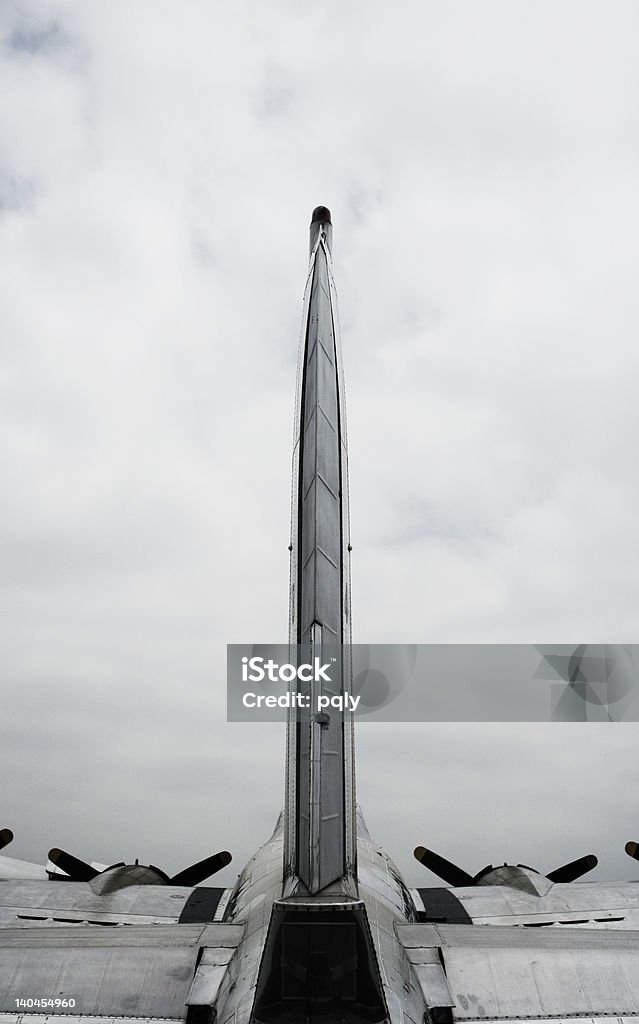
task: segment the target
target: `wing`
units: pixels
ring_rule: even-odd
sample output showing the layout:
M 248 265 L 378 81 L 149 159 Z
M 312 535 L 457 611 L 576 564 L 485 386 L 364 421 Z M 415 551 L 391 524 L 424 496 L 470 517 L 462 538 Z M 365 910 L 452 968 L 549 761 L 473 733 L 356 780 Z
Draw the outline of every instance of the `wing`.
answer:
M 67 924 L 112 926 L 190 923 L 208 923 L 221 921 L 231 890 L 223 887 L 156 885 L 130 885 L 107 894 L 96 893 L 88 882 L 21 880 L 0 882 L 0 928 L 16 929 Z
M 183 1021 L 186 1006 L 191 1020 L 198 1007 L 211 1007 L 244 928 L 220 923 L 231 890 L 219 887 L 133 884 L 108 893 L 96 893 L 89 882 L 24 880 L 0 882 L 0 1012 L 63 1012 L 71 1017 L 91 1015 L 158 1017 Z M 33 999 L 54 1000 L 44 1004 L 34 1004 Z
M 639 885 L 635 882 L 617 883 L 548 883 L 548 889 L 544 895 L 537 895 L 509 884 L 464 886 L 450 889 L 439 887 L 410 890 L 421 921 L 434 923 L 520 926 L 526 928 L 570 925 L 592 929 L 639 929 Z
M 103 928 L 77 925 L 43 928 L 0 928 L 0 1011 L 17 1015 L 27 1009 L 33 1013 L 62 1012 L 66 1021 L 97 1015 L 113 1017 L 155 1017 L 178 1021 L 190 1021 L 202 1021 L 201 1011 L 209 1012 L 243 933 L 243 926 L 218 924 L 165 924 L 152 926 Z M 49 1000 L 44 1006 L 39 999 Z
M 564 928 L 548 929 L 490 926 L 421 924 L 396 926 L 396 934 L 412 965 L 433 1021 L 497 1021 L 503 1024 L 522 1020 L 570 1017 L 573 1021 L 611 1014 L 621 1016 L 639 1014 L 639 931 Z

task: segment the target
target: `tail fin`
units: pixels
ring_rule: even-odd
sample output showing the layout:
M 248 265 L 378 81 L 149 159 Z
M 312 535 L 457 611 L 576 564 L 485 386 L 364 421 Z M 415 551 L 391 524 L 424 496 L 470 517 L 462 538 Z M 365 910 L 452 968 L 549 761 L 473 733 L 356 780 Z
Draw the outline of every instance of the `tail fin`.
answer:
M 342 657 L 342 645 L 350 644 L 350 546 L 348 500 L 348 472 L 344 392 L 331 253 L 332 237 L 331 214 L 324 206 L 313 211 L 310 233 L 310 266 L 304 301 L 304 318 L 299 352 L 292 493 L 290 601 L 290 643 L 312 648 L 312 653 L 326 661 L 329 648 L 334 651 L 341 669 L 338 687 L 342 692 L 349 678 L 350 658 Z M 356 874 L 355 786 L 352 712 L 331 709 L 330 715 L 313 715 L 322 683 L 313 683 L 310 714 L 294 710 L 289 718 L 287 741 L 287 787 L 285 833 L 285 872 L 291 892 L 300 881 L 312 894 L 343 878 L 345 892 L 354 893 Z

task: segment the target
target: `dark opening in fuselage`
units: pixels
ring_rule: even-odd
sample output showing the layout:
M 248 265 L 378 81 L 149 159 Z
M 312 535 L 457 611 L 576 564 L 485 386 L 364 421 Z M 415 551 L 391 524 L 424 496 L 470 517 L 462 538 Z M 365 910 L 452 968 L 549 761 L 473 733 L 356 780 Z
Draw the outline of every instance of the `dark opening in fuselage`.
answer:
M 388 1018 L 376 957 L 363 904 L 359 900 L 315 909 L 293 901 L 278 901 L 274 906 L 261 965 L 252 1017 L 253 1024 L 274 1024 L 278 1022 L 335 1022 L 379 1024 Z

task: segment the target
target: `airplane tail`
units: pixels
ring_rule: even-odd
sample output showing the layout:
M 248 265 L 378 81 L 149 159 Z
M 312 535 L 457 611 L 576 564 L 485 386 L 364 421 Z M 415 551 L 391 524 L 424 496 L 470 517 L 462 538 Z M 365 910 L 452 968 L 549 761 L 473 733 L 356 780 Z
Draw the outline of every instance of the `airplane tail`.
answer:
M 287 729 L 287 789 L 285 809 L 285 891 L 293 892 L 301 884 L 313 895 L 335 882 L 345 893 L 356 894 L 356 841 L 353 725 L 352 712 L 331 707 L 319 714 L 318 698 L 338 696 L 348 688 L 350 669 L 349 645 L 351 641 L 350 594 L 350 546 L 348 498 L 348 464 L 345 404 L 335 289 L 332 272 L 332 224 L 329 210 L 320 206 L 313 211 L 310 229 L 310 265 L 304 300 L 304 312 L 299 354 L 295 422 L 292 493 L 289 643 L 335 666 L 335 680 L 329 683 L 322 680 L 308 683 L 309 711 L 292 710 Z

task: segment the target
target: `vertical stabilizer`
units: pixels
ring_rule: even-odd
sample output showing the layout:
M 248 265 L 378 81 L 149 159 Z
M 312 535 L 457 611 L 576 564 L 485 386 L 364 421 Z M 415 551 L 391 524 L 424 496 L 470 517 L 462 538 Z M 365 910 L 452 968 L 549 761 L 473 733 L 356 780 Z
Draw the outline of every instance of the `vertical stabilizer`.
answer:
M 292 711 L 288 726 L 285 872 L 293 888 L 297 879 L 313 894 L 343 878 L 345 891 L 353 892 L 356 869 L 356 841 L 354 806 L 353 713 L 330 708 L 327 714 L 316 715 L 318 694 L 337 695 L 349 688 L 350 656 L 342 656 L 342 645 L 350 644 L 350 554 L 346 428 L 343 379 L 331 255 L 332 231 L 330 211 L 320 206 L 313 213 L 310 232 L 310 269 L 304 299 L 304 316 L 299 354 L 292 485 L 290 604 L 290 641 L 326 661 L 337 657 L 336 680 L 332 686 L 320 681 L 309 685 L 311 713 Z

